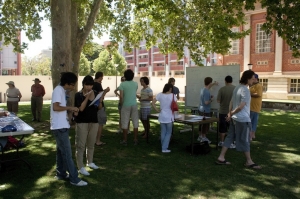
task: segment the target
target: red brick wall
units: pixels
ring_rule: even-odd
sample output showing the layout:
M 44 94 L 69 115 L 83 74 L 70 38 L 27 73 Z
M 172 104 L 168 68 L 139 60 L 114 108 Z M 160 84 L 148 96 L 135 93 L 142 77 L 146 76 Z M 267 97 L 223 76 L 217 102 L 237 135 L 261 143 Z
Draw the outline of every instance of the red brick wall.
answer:
M 295 71 L 300 71 L 300 64 L 291 64 L 291 60 L 295 58 L 292 56 L 292 52 L 293 51 L 289 50 L 289 46 L 285 41 L 283 44 L 283 57 L 282 72 Z
M 253 71 L 258 72 L 273 72 L 275 69 L 275 62 L 274 64 L 275 58 L 275 31 L 272 32 L 271 39 L 271 48 L 270 52 L 262 53 L 256 53 L 255 51 L 256 37 L 256 25 L 259 23 L 263 23 L 266 21 L 265 18 L 265 13 L 259 13 L 261 14 L 257 14 L 251 15 L 251 25 L 250 44 L 250 61 L 253 65 Z M 268 65 L 258 65 L 257 62 L 260 61 L 268 61 Z

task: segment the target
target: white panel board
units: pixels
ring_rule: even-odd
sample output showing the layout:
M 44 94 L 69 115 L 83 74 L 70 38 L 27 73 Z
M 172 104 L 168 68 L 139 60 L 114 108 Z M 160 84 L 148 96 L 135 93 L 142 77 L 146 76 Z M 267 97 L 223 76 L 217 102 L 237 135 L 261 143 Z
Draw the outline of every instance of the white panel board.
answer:
M 213 101 L 211 105 L 211 109 L 219 109 L 219 103 L 217 103 L 217 96 L 218 92 L 221 87 L 225 86 L 225 77 L 228 75 L 232 76 L 233 80 L 233 85 L 238 85 L 240 78 L 240 65 L 230 65 L 228 66 L 219 66 L 197 67 L 186 67 L 186 84 L 185 103 L 186 107 L 198 107 L 200 100 L 200 92 L 201 88 L 204 88 L 204 80 L 207 76 L 213 78 L 213 81 L 216 81 L 220 84 L 213 86 L 210 90 L 213 97 Z

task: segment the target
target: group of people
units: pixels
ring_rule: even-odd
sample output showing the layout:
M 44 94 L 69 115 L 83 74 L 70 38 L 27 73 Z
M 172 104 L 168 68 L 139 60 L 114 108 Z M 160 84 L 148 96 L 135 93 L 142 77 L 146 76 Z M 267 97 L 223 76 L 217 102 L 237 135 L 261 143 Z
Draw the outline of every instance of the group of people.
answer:
M 86 151 L 86 166 L 95 169 L 100 168 L 93 162 L 94 146 L 104 145 L 100 140 L 103 128 L 107 120 L 104 102 L 103 102 L 105 94 L 111 90 L 108 86 L 104 91 L 101 83 L 103 79 L 103 72 L 97 72 L 94 79 L 90 76 L 85 76 L 82 82 L 82 89 L 75 94 L 75 106 L 68 106 L 66 93 L 73 90 L 77 82 L 77 77 L 74 73 L 66 72 L 62 74 L 59 85 L 53 90 L 50 115 L 51 115 L 51 130 L 56 140 L 57 157 L 56 160 L 56 179 L 69 179 L 71 184 L 78 186 L 85 186 L 89 184 L 78 177 L 79 173 L 83 175 L 90 175 L 82 161 Z M 171 103 L 174 97 L 173 91 L 177 92 L 174 100 L 177 101 L 179 94 L 179 89 L 174 89 L 175 79 L 171 77 L 169 82 L 163 87 L 163 92 L 158 94 L 153 100 L 153 93 L 149 86 L 149 80 L 146 76 L 139 79 L 142 86 L 141 94 L 137 95 L 138 84 L 133 81 L 134 75 L 133 71 L 129 69 L 124 72 L 124 76 L 121 83 L 115 92 L 119 97 L 120 126 L 123 133 L 123 138 L 119 143 L 123 145 L 127 145 L 127 137 L 130 119 L 132 120 L 134 131 L 134 145 L 138 145 L 138 132 L 139 120 L 140 118 L 145 129 L 147 128 L 147 117 L 150 113 L 152 105 L 157 112 L 160 112 L 159 117 L 162 132 L 161 139 L 163 153 L 170 153 L 168 148 L 172 129 L 172 124 L 174 117 L 171 112 Z M 72 154 L 69 136 L 70 121 L 67 112 L 69 111 L 73 114 L 76 125 L 75 146 L 76 150 L 75 154 L 76 158 L 77 170 L 72 158 Z M 97 95 L 101 95 L 98 103 L 94 103 L 95 99 Z M 160 101 L 160 110 L 155 105 L 156 101 Z M 140 110 L 138 110 L 137 99 L 140 101 Z M 147 136 L 145 131 L 143 137 Z
M 239 85 L 235 86 L 232 85 L 232 76 L 225 76 L 225 86 L 218 90 L 217 102 L 220 103 L 219 116 L 219 130 L 221 139 L 218 145 L 222 147 L 221 153 L 217 159 L 216 164 L 223 165 L 231 164 L 224 158 L 228 148 L 234 148 L 238 151 L 244 152 L 246 159 L 245 166 L 255 169 L 261 169 L 261 167 L 253 162 L 250 155 L 250 143 L 255 137 L 255 133 L 258 122 L 258 118 L 262 103 L 262 87 L 259 83 L 258 75 L 251 70 L 247 70 L 242 75 Z M 204 81 L 206 87 L 200 90 L 200 100 L 199 111 L 201 115 L 210 116 L 210 106 L 213 100 L 213 96 L 210 95 L 209 89 L 213 86 L 219 84 L 216 82 L 212 83 L 212 77 L 207 77 Z M 205 137 L 210 125 L 203 125 L 199 127 L 199 141 L 204 141 L 211 142 Z M 225 135 L 228 130 L 226 138 Z
M 45 95 L 45 91 L 44 86 L 40 84 L 42 82 L 37 78 L 33 79 L 34 83 L 31 87 L 32 96 L 31 97 L 31 110 L 33 118 L 32 121 L 36 121 L 40 122 L 42 117 L 43 97 Z M 8 111 L 15 114 L 16 115 L 18 114 L 19 104 L 20 99 L 21 101 L 22 95 L 19 89 L 15 87 L 15 85 L 14 81 L 10 81 L 6 83 L 8 85 L 8 89 L 6 90 L 7 102 L 7 111 Z

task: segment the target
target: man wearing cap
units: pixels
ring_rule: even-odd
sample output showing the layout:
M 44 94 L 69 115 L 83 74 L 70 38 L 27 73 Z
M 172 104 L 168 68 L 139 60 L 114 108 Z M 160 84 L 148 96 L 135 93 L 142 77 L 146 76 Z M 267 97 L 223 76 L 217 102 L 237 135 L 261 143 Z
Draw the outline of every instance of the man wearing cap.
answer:
M 44 86 L 40 84 L 42 82 L 37 78 L 33 79 L 34 83 L 31 87 L 32 96 L 31 99 L 31 109 L 33 117 L 32 121 L 36 121 L 40 122 L 41 120 L 42 113 L 43 101 L 43 96 L 45 95 L 45 91 Z
M 7 102 L 7 110 L 16 114 L 18 113 L 18 104 L 20 100 L 22 97 L 21 93 L 20 93 L 19 89 L 16 88 L 14 82 L 12 81 L 7 82 L 9 83 L 5 83 L 10 87 L 6 90 Z
M 252 124 L 251 140 L 255 138 L 255 134 L 258 122 L 259 114 L 262 104 L 262 96 L 263 90 L 262 86 L 259 82 L 259 79 L 257 74 L 255 74 L 254 77 L 255 77 L 255 81 L 253 83 L 250 87 L 251 98 L 250 111 L 251 124 Z

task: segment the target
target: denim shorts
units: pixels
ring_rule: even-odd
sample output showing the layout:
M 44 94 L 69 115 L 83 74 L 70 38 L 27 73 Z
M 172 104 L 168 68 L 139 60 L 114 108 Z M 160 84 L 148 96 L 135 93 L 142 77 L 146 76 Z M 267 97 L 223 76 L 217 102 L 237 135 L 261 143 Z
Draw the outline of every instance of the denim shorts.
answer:
M 250 117 L 252 125 L 252 132 L 255 132 L 256 131 L 259 117 L 259 113 L 251 111 L 250 112 Z

